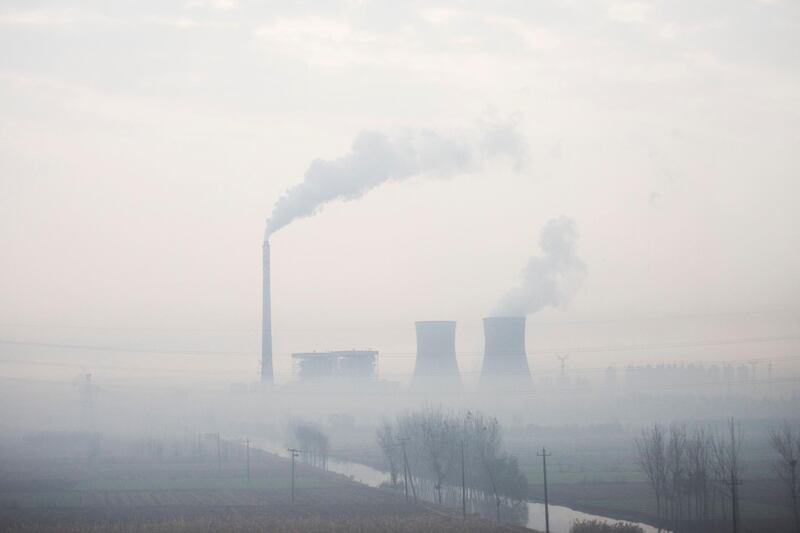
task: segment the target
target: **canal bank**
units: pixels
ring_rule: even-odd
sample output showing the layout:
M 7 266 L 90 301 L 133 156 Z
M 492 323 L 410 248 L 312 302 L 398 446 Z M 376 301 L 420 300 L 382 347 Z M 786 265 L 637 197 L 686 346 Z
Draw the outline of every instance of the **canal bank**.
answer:
M 573 523 L 577 520 L 594 520 L 609 524 L 613 524 L 621 521 L 632 522 L 639 526 L 647 533 L 656 533 L 658 529 L 645 523 L 616 516 L 609 516 L 601 512 L 595 512 L 578 510 L 565 505 L 549 504 L 550 527 L 551 533 L 568 533 Z M 360 483 L 374 487 L 379 487 L 389 485 L 390 477 L 388 473 L 364 464 L 335 458 L 330 458 L 327 463 L 327 469 L 346 476 Z M 520 503 L 525 507 L 512 513 L 513 509 L 505 509 L 510 522 L 541 531 L 545 531 L 545 512 L 543 503 L 529 501 Z M 266 451 L 279 454 L 285 454 L 286 447 L 273 442 L 259 441 L 256 446 Z M 423 497 L 425 491 L 420 491 L 419 497 Z M 433 501 L 432 494 L 427 499 Z

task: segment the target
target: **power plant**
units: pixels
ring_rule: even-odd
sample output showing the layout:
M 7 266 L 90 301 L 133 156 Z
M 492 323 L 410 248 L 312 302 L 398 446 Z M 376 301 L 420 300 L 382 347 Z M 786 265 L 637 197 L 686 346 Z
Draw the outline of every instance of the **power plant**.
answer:
M 458 385 L 460 381 L 455 349 L 455 341 L 456 321 L 419 321 L 415 322 L 417 347 L 415 368 L 412 380 L 412 386 L 425 386 Z
M 485 343 L 484 357 L 480 380 L 480 385 L 511 381 L 528 384 L 532 382 L 525 347 L 525 334 L 526 316 L 518 317 L 488 317 L 483 320 Z
M 532 384 L 525 346 L 526 317 L 522 316 L 485 317 L 483 323 L 485 342 L 484 355 L 480 378 L 480 385 L 511 381 L 523 384 Z M 415 322 L 416 338 L 416 361 L 411 383 L 412 388 L 433 387 L 459 387 L 461 382 L 455 347 L 456 321 L 436 320 Z M 306 352 L 291 354 L 295 365 L 295 377 L 303 381 L 332 377 L 344 377 L 377 378 L 377 351 Z M 263 241 L 261 384 L 270 384 L 274 383 L 271 317 L 270 254 L 269 240 Z
M 262 287 L 262 335 L 261 358 L 261 381 L 264 385 L 273 383 L 272 340 L 271 317 L 271 298 L 270 275 L 270 248 L 269 241 L 265 239 L 263 243 L 263 260 Z

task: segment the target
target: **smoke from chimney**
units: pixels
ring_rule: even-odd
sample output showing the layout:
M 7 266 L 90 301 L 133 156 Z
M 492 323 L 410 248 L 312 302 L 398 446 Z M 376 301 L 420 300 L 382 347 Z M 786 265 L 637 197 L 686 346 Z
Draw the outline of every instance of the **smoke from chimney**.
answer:
M 574 221 L 566 217 L 562 216 L 548 221 L 541 232 L 539 240 L 542 255 L 531 257 L 521 274 L 521 284 L 508 292 L 502 297 L 491 314 L 493 316 L 513 316 L 522 317 L 540 310 L 547 306 L 558 306 L 566 302 L 579 285 L 586 273 L 586 267 L 582 260 L 578 258 L 575 251 L 578 234 Z
M 321 210 L 325 204 L 337 200 L 355 200 L 385 182 L 405 180 L 417 176 L 446 178 L 455 174 L 477 170 L 487 159 L 499 156 L 507 156 L 512 159 L 516 171 L 524 169 L 526 154 L 526 146 L 515 121 L 491 120 L 483 117 L 472 130 L 458 134 L 446 134 L 431 130 L 408 131 L 396 136 L 368 130 L 360 132 L 353 142 L 350 152 L 334 160 L 315 159 L 309 166 L 302 182 L 287 190 L 276 203 L 267 224 L 265 240 L 273 233 L 297 219 L 310 216 Z

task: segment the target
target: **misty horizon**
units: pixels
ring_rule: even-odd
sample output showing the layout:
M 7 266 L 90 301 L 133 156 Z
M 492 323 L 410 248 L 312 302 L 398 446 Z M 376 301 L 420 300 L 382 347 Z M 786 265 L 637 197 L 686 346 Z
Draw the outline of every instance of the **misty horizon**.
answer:
M 620 532 L 781 531 L 800 526 L 796 469 L 800 438 L 800 241 L 798 211 L 800 156 L 800 3 L 791 0 L 458 2 L 312 1 L 298 4 L 236 0 L 112 3 L 89 0 L 8 0 L 0 6 L 0 422 L 0 528 L 75 532 L 86 526 L 166 531 L 242 529 L 506 531 L 509 525 L 550 533 L 594 533 L 621 520 L 635 522 Z

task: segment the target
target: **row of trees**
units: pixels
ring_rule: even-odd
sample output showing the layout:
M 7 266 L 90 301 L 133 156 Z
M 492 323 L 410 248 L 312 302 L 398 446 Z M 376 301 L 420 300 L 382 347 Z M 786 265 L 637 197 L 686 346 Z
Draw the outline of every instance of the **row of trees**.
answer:
M 673 531 L 710 531 L 716 522 L 731 521 L 735 532 L 740 521 L 738 499 L 738 493 L 741 482 L 741 431 L 731 418 L 725 434 L 718 434 L 710 427 L 697 427 L 690 431 L 683 425 L 673 424 L 668 427 L 658 423 L 644 430 L 636 442 L 637 459 L 640 467 L 645 474 L 654 493 L 659 527 L 667 527 Z M 798 492 L 797 465 L 800 454 L 800 432 L 786 423 L 770 433 L 770 444 L 779 456 L 775 466 L 781 478 L 785 481 L 793 511 L 796 531 L 800 532 L 800 518 L 798 514 Z
M 800 533 L 800 487 L 798 483 L 798 462 L 800 458 L 800 427 L 794 427 L 785 421 L 779 427 L 770 431 L 770 445 L 777 455 L 775 466 L 776 472 L 784 484 L 792 510 L 796 533 Z
M 647 477 L 655 496 L 659 527 L 667 526 L 673 531 L 680 531 L 682 527 L 696 527 L 700 524 L 706 524 L 728 513 L 728 502 L 735 501 L 734 494 L 739 483 L 741 438 L 732 420 L 729 426 L 729 435 L 719 436 L 708 428 L 700 427 L 688 432 L 686 426 L 675 424 L 666 427 L 658 423 L 644 430 L 636 442 L 638 463 Z M 735 516 L 738 510 L 730 509 Z
M 501 504 L 516 505 L 525 499 L 527 494 L 527 480 L 521 471 L 516 458 L 502 451 L 502 441 L 499 423 L 495 418 L 486 417 L 482 414 L 468 412 L 462 415 L 447 414 L 440 409 L 429 408 L 398 416 L 394 422 L 385 421 L 377 431 L 377 438 L 390 473 L 392 484 L 396 486 L 402 481 L 411 485 L 412 491 L 429 489 L 438 503 L 444 504 L 443 494 L 449 493 L 455 498 L 460 495 L 463 473 L 466 490 L 464 495 L 470 502 L 490 498 L 494 500 L 498 515 Z
M 330 447 L 329 438 L 321 429 L 314 425 L 309 423 L 297 423 L 293 429 L 294 441 L 301 454 L 301 458 L 305 463 L 325 469 L 327 469 L 327 463 Z

